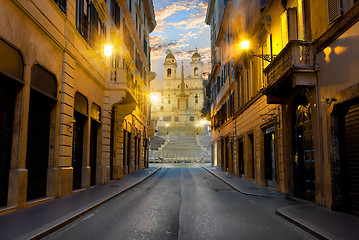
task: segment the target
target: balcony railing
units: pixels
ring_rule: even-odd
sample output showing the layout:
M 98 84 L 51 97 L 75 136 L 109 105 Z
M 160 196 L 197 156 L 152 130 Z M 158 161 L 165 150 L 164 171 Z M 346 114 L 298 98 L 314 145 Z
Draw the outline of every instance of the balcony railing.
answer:
M 267 86 L 271 85 L 294 72 L 313 72 L 314 68 L 314 59 L 315 53 L 314 46 L 312 42 L 307 42 L 303 41 L 293 40 L 288 43 L 287 45 L 264 70 L 267 78 Z

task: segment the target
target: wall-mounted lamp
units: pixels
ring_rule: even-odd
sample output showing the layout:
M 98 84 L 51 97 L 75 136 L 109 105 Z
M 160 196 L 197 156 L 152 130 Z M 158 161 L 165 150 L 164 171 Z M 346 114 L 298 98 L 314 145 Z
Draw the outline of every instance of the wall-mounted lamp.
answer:
M 113 45 L 107 44 L 105 44 L 104 47 L 104 53 L 106 57 L 110 57 L 112 55 L 113 49 Z
M 266 61 L 271 62 L 275 56 L 276 55 L 270 54 L 255 54 L 251 51 L 249 52 L 251 56 L 259 57 L 260 58 Z M 246 40 L 244 40 L 240 42 L 240 45 L 242 50 L 246 50 L 246 51 L 250 49 L 250 41 Z

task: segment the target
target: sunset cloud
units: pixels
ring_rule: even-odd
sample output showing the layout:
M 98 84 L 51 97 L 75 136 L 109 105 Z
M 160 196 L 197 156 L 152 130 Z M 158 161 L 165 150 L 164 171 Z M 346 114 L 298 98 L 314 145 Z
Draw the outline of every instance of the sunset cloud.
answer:
M 152 83 L 158 83 L 160 86 L 163 81 L 163 61 L 168 51 L 171 51 L 175 56 L 178 61 L 184 61 L 185 64 L 189 63 L 190 59 L 196 48 L 202 56 L 204 64 L 204 72 L 209 72 L 210 64 L 210 47 L 209 34 L 210 30 L 209 26 L 205 24 L 205 19 L 207 8 L 207 0 L 154 0 L 154 3 L 157 26 L 150 36 L 151 55 L 152 65 L 152 70 L 157 73 L 157 79 Z

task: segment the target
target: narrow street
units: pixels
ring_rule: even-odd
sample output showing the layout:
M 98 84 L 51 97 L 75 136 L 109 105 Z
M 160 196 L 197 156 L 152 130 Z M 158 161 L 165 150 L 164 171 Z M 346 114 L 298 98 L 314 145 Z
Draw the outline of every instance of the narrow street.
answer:
M 49 235 L 44 239 L 314 239 L 311 235 L 294 226 L 275 214 L 275 209 L 282 206 L 297 204 L 293 201 L 279 197 L 268 197 L 246 196 L 234 190 L 202 168 L 163 168 L 145 181 L 109 202 L 90 212 L 63 228 Z

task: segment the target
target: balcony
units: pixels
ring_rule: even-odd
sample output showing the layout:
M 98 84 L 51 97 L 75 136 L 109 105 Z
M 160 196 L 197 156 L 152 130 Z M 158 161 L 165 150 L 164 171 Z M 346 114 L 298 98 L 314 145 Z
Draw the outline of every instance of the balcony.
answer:
M 287 45 L 264 70 L 267 80 L 267 86 L 264 93 L 268 96 L 268 103 L 281 103 L 277 100 L 287 98 L 291 93 L 292 89 L 298 86 L 315 86 L 316 82 L 315 53 L 314 43 L 295 40 L 296 41 L 290 41 Z M 271 99 L 278 99 L 271 102 Z
M 127 104 L 131 103 L 136 105 L 138 101 L 137 96 L 137 86 L 131 70 L 128 68 L 117 67 L 119 68 L 110 68 L 108 73 L 109 73 L 108 79 L 105 87 L 109 90 L 110 94 L 110 103 L 111 105 L 115 103 Z

